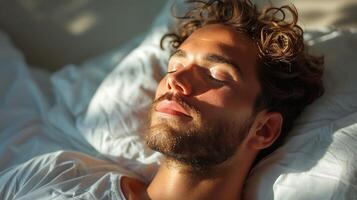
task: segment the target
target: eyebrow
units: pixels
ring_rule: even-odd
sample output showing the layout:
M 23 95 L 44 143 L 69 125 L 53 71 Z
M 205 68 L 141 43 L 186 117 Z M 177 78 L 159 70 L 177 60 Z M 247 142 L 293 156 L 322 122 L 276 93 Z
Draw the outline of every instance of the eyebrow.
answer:
M 183 58 L 187 57 L 187 56 L 186 52 L 181 49 L 179 49 L 175 50 L 170 56 L 170 60 L 171 58 L 172 57 L 183 57 Z
M 216 63 L 225 64 L 232 66 L 235 70 L 236 69 L 240 77 L 244 80 L 243 74 L 241 69 L 239 65 L 238 65 L 232 61 L 223 56 L 215 54 L 207 54 L 206 56 L 205 54 L 204 60 L 208 61 L 212 63 Z M 170 57 L 170 59 L 173 57 L 185 58 L 187 57 L 187 53 L 183 50 L 182 49 L 178 49 L 172 53 Z

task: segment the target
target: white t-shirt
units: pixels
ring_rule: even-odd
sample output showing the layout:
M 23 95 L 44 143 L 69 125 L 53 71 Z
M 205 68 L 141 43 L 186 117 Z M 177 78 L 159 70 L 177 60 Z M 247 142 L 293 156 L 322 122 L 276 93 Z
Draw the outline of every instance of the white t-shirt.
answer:
M 38 156 L 20 165 L 8 169 L 0 173 L 0 200 L 14 199 L 18 200 L 65 199 L 107 200 L 111 199 L 120 200 L 125 199 L 120 186 L 120 180 L 123 175 L 138 178 L 136 175 L 108 161 L 97 159 L 78 152 L 61 151 Z

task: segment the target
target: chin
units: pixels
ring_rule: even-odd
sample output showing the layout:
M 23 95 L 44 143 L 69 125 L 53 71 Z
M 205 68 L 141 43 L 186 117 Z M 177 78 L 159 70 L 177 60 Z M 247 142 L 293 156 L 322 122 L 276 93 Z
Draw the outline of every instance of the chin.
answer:
M 178 128 L 169 125 L 173 122 L 167 123 L 162 122 L 157 124 L 153 123 L 148 132 L 146 133 L 145 138 L 148 147 L 163 154 L 168 160 L 187 166 L 193 169 L 201 170 L 208 169 L 222 163 L 228 159 L 233 155 L 240 144 L 238 140 L 228 141 L 232 137 L 225 137 L 224 131 L 219 128 L 214 128 L 207 126 L 202 126 L 206 128 L 183 125 L 178 125 Z

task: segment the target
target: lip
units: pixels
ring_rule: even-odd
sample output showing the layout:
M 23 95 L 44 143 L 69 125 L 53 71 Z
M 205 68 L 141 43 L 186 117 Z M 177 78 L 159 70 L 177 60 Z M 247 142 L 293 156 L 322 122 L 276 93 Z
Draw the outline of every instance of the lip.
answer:
M 174 101 L 164 100 L 157 104 L 157 105 L 155 110 L 158 112 L 167 114 L 177 116 L 182 116 L 191 117 L 185 109 L 179 104 Z

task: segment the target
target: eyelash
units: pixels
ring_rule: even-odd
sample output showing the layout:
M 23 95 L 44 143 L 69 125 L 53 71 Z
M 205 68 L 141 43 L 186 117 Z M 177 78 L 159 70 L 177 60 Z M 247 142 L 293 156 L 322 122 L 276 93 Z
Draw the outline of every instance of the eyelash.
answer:
M 208 72 L 207 75 L 209 79 L 218 83 L 224 84 L 222 83 L 227 83 L 227 81 L 221 80 L 218 79 L 213 76 L 211 72 Z M 167 71 L 167 74 L 173 73 L 177 71 L 177 69 L 169 71 Z
M 218 79 L 213 76 L 212 75 L 211 73 L 207 73 L 207 75 L 209 79 L 222 84 L 223 83 L 227 83 L 227 81 L 222 80 Z
M 170 68 L 173 68 L 173 70 L 169 71 L 169 68 L 167 72 L 168 74 L 171 73 L 176 72 L 178 67 L 181 67 L 179 66 L 175 66 L 179 64 L 174 64 L 170 66 L 172 67 Z
M 173 71 L 167 71 L 166 73 L 168 74 L 176 72 L 176 70 L 171 70 Z

